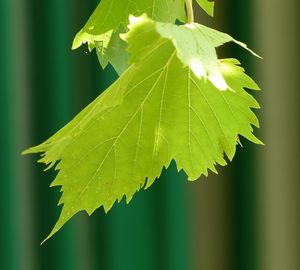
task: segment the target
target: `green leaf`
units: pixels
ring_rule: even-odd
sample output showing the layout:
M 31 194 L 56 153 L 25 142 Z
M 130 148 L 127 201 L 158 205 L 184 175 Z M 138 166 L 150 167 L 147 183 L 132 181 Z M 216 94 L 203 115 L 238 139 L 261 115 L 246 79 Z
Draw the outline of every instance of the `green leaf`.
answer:
M 152 21 L 145 15 L 138 17 L 131 16 L 131 20 L 132 24 L 140 26 L 132 30 L 131 33 L 138 31 L 142 38 L 146 38 L 150 36 L 149 29 L 154 28 L 153 33 L 159 34 L 161 38 L 167 39 L 171 40 L 176 49 L 177 57 L 187 66 L 189 66 L 196 76 L 200 78 L 203 77 L 209 80 L 220 90 L 225 90 L 229 87 L 225 81 L 218 65 L 218 60 L 216 50 L 216 48 L 228 42 L 234 42 L 249 51 L 255 56 L 260 57 L 252 51 L 243 43 L 236 40 L 229 35 L 197 23 L 187 24 L 179 26 L 173 24 L 156 22 Z M 141 48 L 139 42 L 132 42 L 131 47 L 131 62 L 135 62 L 137 58 L 142 57 L 147 54 L 150 46 Z
M 188 34 L 195 38 L 189 38 L 187 43 L 191 42 L 195 44 L 184 47 L 181 41 L 189 35 L 181 35 L 174 28 L 172 39 L 165 31 L 169 24 L 157 23 L 144 16 L 137 18 L 131 17 L 130 31 L 122 37 L 126 40 L 131 57 L 131 65 L 112 86 L 111 86 L 68 124 L 41 145 L 29 149 L 23 153 L 43 153 L 40 161 L 48 165 L 48 169 L 56 164 L 55 169 L 60 171 L 51 186 L 62 186 L 62 194 L 59 204 L 63 204 L 61 215 L 47 239 L 57 232 L 77 212 L 85 210 L 89 215 L 102 206 L 107 213 L 116 201 L 121 201 L 125 195 L 127 204 L 136 192 L 142 188 L 148 188 L 161 173 L 163 167 L 168 167 L 171 161 L 175 160 L 178 170 L 184 170 L 190 180 L 196 180 L 202 175 L 208 175 L 209 170 L 216 172 L 216 164 L 226 165 L 225 153 L 229 160 L 233 158 L 240 135 L 257 144 L 261 143 L 253 134 L 252 125 L 258 127 L 259 123 L 251 108 L 259 108 L 258 102 L 243 88 L 260 90 L 254 81 L 244 73 L 237 60 L 233 59 L 217 60 L 217 68 L 230 90 L 220 91 L 210 80 L 198 75 L 184 55 L 189 59 L 189 54 L 183 51 L 188 50 L 197 58 L 197 54 L 192 50 L 198 43 L 197 35 L 202 35 L 195 23 L 195 27 L 185 26 L 174 26 L 180 29 L 188 28 L 193 31 Z M 222 42 L 207 30 L 203 30 L 212 40 L 213 45 L 217 46 Z M 204 67 L 206 71 L 211 69 Z
M 137 15 L 148 14 L 149 17 L 162 22 L 173 22 L 177 19 L 185 21 L 184 0 L 118 0 L 102 0 L 83 28 L 79 31 L 74 40 L 72 48 L 75 49 L 82 45 L 83 43 L 87 43 L 90 50 L 96 47 L 97 52 L 100 63 L 103 68 L 105 68 L 109 61 L 120 75 L 124 70 L 124 64 L 127 69 L 128 65 L 126 61 L 128 58 L 127 52 L 122 48 L 126 45 L 120 40 L 119 35 L 120 29 L 127 29 L 128 20 L 129 14 Z
M 128 66 L 128 59 L 129 57 L 127 51 L 127 45 L 125 41 L 119 38 L 120 33 L 124 33 L 125 31 L 124 27 L 119 27 L 119 29 L 114 33 L 111 31 L 103 35 L 103 40 L 95 42 L 95 46 L 98 59 L 103 70 L 107 65 L 110 62 L 115 69 L 118 74 L 122 74 Z
M 197 23 L 189 24 L 179 27 L 173 24 L 157 23 L 156 29 L 162 37 L 170 39 L 173 43 L 177 50 L 177 56 L 184 64 L 188 65 L 197 76 L 207 78 L 220 90 L 226 90 L 228 87 L 217 64 L 217 54 L 215 48 L 220 46 L 228 42 L 234 42 L 249 51 L 254 55 L 260 57 L 252 51 L 243 43 L 236 40 L 227 34 L 218 31 Z
M 213 17 L 214 15 L 214 2 L 212 2 L 209 0 L 196 0 L 197 2 L 205 12 L 209 15 Z

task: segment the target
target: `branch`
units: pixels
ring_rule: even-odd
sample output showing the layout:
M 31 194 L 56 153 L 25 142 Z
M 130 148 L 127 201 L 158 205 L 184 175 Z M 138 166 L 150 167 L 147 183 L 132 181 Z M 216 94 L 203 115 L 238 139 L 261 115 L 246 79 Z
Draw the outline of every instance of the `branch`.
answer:
M 185 0 L 187 13 L 187 22 L 189 23 L 193 23 L 194 21 L 194 14 L 193 7 L 193 3 L 192 1 L 194 0 Z

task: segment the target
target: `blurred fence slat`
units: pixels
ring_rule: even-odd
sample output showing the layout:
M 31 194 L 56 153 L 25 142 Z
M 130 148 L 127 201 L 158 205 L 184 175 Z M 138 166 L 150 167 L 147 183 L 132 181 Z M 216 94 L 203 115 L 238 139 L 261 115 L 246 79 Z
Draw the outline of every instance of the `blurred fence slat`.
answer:
M 262 135 L 267 146 L 259 152 L 259 187 L 260 197 L 259 201 L 260 225 L 260 245 L 261 269 L 279 270 L 284 269 L 295 270 L 300 269 L 300 180 L 299 172 L 300 158 L 300 122 L 299 117 L 300 109 L 299 105 L 300 97 L 299 77 L 300 43 L 299 18 L 300 3 L 296 0 L 281 1 L 277 0 L 255 0 L 256 27 L 255 36 L 260 52 L 264 57 L 263 64 L 257 67 L 263 89 Z

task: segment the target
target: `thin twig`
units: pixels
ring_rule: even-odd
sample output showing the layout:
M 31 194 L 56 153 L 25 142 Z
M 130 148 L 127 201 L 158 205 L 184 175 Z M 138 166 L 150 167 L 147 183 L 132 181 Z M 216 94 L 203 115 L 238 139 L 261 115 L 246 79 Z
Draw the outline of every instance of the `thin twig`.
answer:
M 194 17 L 193 4 L 192 0 L 185 0 L 187 13 L 187 22 L 189 23 L 193 23 L 194 21 Z

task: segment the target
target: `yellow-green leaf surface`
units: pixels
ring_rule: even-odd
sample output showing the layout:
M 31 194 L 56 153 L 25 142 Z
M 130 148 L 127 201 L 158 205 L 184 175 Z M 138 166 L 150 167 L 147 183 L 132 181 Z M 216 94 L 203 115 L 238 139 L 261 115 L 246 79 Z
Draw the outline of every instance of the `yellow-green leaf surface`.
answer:
M 185 47 L 178 44 L 181 38 L 185 39 L 187 35 L 180 36 L 179 32 L 171 38 L 163 32 L 169 24 L 156 23 L 144 16 L 138 18 L 132 17 L 128 33 L 122 37 L 128 44 L 131 65 L 120 77 L 120 78 L 67 125 L 42 144 L 29 149 L 24 153 L 42 153 L 41 161 L 51 167 L 57 163 L 55 169 L 60 171 L 51 186 L 62 186 L 62 194 L 59 204 L 63 204 L 61 215 L 48 238 L 58 231 L 73 215 L 83 210 L 91 214 L 102 205 L 106 212 L 111 209 L 116 200 L 119 201 L 125 196 L 128 203 L 139 189 L 149 187 L 161 173 L 163 167 L 168 167 L 171 161 L 175 160 L 178 170 L 184 170 L 189 180 L 196 180 L 202 175 L 208 175 L 209 170 L 216 172 L 216 164 L 226 165 L 225 155 L 232 161 L 240 135 L 255 143 L 261 143 L 253 134 L 252 125 L 259 127 L 257 118 L 250 108 L 259 108 L 258 102 L 243 88 L 259 89 L 252 79 L 245 74 L 238 61 L 234 59 L 217 60 L 217 67 L 228 86 L 228 91 L 221 91 L 209 80 L 195 74 L 190 64 L 183 59 L 187 49 L 197 59 L 197 53 L 189 49 L 195 45 L 187 44 L 191 42 L 198 43 L 198 38 L 189 39 Z M 195 25 L 194 33 L 188 32 L 194 37 L 201 34 Z M 212 43 L 216 46 L 222 42 L 212 39 Z M 190 26 L 174 26 L 179 29 Z
M 113 66 L 117 74 L 121 74 L 127 69 L 128 65 L 128 59 L 129 57 L 127 51 L 127 46 L 126 42 L 119 37 L 120 33 L 126 32 L 125 28 L 120 26 L 116 32 L 110 31 L 102 36 L 103 41 L 95 42 L 95 46 L 99 62 L 103 70 L 109 62 Z
M 254 55 L 258 57 L 254 52 L 247 48 L 246 44 L 243 43 L 236 40 L 229 35 L 197 23 L 187 24 L 179 27 L 173 24 L 157 23 L 156 28 L 160 35 L 165 38 L 172 40 L 173 43 L 177 50 L 177 55 L 184 64 L 188 65 L 199 78 L 203 77 L 209 80 L 220 90 L 226 90 L 228 86 L 223 77 L 219 67 L 218 68 L 217 54 L 215 48 L 220 46 L 228 42 L 234 42 L 249 51 Z
M 126 29 L 128 22 L 128 18 L 130 14 L 137 15 L 141 15 L 145 13 L 151 18 L 158 21 L 167 22 L 173 22 L 177 19 L 185 21 L 184 0 L 102 0 L 85 25 L 76 36 L 73 43 L 73 49 L 77 48 L 84 43 L 88 43 L 89 49 L 96 48 L 99 60 L 102 67 L 105 68 L 109 61 L 120 75 L 128 66 L 126 59 L 128 58 L 126 50 L 122 49 L 127 45 L 119 37 L 120 29 Z M 115 57 L 117 55 L 120 57 Z
M 214 16 L 214 2 L 209 0 L 196 0 L 197 2 L 206 13 L 211 16 Z

